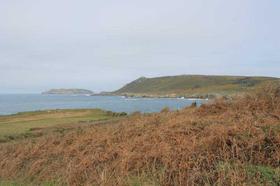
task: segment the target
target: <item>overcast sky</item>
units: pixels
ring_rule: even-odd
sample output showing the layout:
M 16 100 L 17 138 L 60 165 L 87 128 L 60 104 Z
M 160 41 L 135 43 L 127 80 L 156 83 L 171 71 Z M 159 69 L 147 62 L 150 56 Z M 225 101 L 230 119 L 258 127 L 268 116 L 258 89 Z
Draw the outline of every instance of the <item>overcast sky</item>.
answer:
M 51 88 L 86 88 L 96 91 L 117 89 L 124 84 L 141 76 L 153 77 L 157 76 L 187 74 L 215 74 L 272 76 L 280 77 L 280 0 L 158 0 L 27 0 L 0 0 L 0 93 L 15 92 L 38 92 Z

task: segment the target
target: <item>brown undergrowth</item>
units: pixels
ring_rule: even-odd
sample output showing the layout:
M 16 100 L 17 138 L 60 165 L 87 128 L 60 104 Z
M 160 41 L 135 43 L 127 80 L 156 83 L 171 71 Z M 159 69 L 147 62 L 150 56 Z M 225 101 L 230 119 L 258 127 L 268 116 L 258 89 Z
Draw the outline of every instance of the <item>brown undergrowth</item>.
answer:
M 135 114 L 120 121 L 86 127 L 82 127 L 68 133 L 59 135 L 49 135 L 34 139 L 28 139 L 0 145 L 0 179 L 5 180 L 16 180 L 20 182 L 37 184 L 53 180 L 56 184 L 75 185 L 280 185 L 280 88 L 267 88 L 257 93 L 231 99 L 220 99 L 197 108 L 195 106 L 172 112 L 167 109 L 160 113 L 147 115 Z

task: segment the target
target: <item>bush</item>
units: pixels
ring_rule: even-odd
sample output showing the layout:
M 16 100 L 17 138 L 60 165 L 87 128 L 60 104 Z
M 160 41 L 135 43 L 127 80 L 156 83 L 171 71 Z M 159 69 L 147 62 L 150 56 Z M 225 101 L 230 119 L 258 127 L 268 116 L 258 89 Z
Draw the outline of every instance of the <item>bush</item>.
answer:
M 170 112 L 170 108 L 168 107 L 163 108 L 160 112 L 162 113 L 165 113 Z

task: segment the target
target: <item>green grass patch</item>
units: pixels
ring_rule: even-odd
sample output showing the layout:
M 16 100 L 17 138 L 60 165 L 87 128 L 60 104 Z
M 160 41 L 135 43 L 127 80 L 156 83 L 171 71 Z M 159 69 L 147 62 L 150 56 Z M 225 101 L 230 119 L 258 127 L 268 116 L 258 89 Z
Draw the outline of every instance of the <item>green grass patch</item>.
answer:
M 106 120 L 111 119 L 116 117 L 125 116 L 125 113 L 120 114 L 101 110 L 97 109 L 75 109 L 71 110 L 55 110 L 43 111 L 27 112 L 6 116 L 0 116 L 0 142 L 3 142 L 19 138 L 23 138 L 35 136 L 38 136 L 43 129 L 54 127 L 64 127 L 76 125 L 81 125 L 91 123 L 98 121 Z
M 249 177 L 250 178 L 254 178 L 258 177 L 260 182 L 260 183 L 268 185 L 278 186 L 280 182 L 280 168 L 274 168 L 267 166 L 253 165 L 249 165 L 245 167 L 245 169 Z
M 242 175 L 244 172 L 245 176 L 244 179 L 243 177 L 245 183 L 251 183 L 251 180 L 257 181 L 261 185 L 278 186 L 280 182 L 280 167 L 276 168 L 268 166 L 262 165 L 245 164 L 245 165 L 241 164 L 237 164 L 228 162 L 220 162 L 217 167 L 218 172 L 223 173 L 223 179 L 226 179 L 225 180 L 230 178 L 230 176 L 234 175 L 234 172 Z
M 44 182 L 40 184 L 37 184 L 23 183 L 15 181 L 0 181 L 0 186 L 62 186 L 65 184 L 61 184 L 57 182 L 53 181 L 48 182 Z

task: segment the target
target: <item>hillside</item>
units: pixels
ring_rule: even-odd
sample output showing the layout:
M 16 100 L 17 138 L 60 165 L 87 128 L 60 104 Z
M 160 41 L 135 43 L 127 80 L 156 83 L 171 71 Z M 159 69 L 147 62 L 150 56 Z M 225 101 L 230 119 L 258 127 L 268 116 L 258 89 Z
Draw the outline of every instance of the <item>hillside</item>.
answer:
M 165 109 L 160 113 L 148 114 L 134 114 L 118 121 L 112 121 L 105 123 L 81 127 L 69 131 L 65 130 L 58 133 L 50 134 L 39 137 L 0 144 L 0 183 L 14 185 L 34 184 L 59 185 L 164 185 L 172 186 L 183 185 L 279 185 L 280 181 L 280 88 L 269 88 L 253 94 L 229 99 L 222 98 L 198 108 L 194 106 L 178 111 L 171 112 Z
M 148 78 L 142 77 L 126 85 L 113 93 L 118 95 L 137 96 L 151 96 L 182 97 L 207 97 L 211 96 L 213 97 L 226 95 L 230 95 L 241 92 L 248 91 L 255 89 L 269 82 L 276 81 L 280 80 L 276 78 L 266 77 L 253 77 L 231 76 L 215 76 L 193 75 L 183 75 L 181 76 L 170 76 L 164 77 Z
M 93 92 L 89 90 L 83 89 L 53 89 L 46 91 L 41 94 L 59 94 L 74 95 L 85 95 L 89 94 L 89 95 L 93 94 Z

